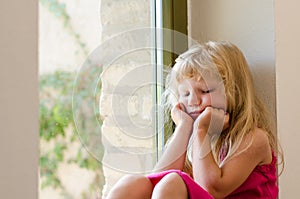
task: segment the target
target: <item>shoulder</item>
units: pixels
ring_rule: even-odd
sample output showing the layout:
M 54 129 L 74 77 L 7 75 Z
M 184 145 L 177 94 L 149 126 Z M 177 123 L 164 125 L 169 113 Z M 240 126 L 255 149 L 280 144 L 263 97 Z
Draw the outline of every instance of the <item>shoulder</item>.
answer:
M 248 134 L 242 144 L 242 147 L 247 151 L 245 152 L 250 153 L 256 156 L 259 160 L 259 164 L 267 164 L 271 162 L 272 160 L 272 154 L 270 145 L 269 140 L 269 136 L 268 138 L 267 132 L 261 129 L 256 127 Z
M 237 149 L 231 157 L 227 159 L 227 160 L 221 167 L 222 178 L 220 188 L 224 190 L 224 193 L 230 193 L 235 190 L 246 181 L 246 180 L 258 165 L 266 164 L 272 162 L 272 157 L 271 148 L 269 144 L 268 134 L 260 128 L 255 128 L 247 134 L 241 139 Z

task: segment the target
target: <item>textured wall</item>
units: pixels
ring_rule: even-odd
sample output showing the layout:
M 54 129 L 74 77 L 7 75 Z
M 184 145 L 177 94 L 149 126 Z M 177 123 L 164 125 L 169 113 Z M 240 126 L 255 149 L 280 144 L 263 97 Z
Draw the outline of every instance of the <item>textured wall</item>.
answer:
M 102 139 L 105 150 L 104 156 L 102 161 L 105 178 L 105 184 L 103 192 L 104 197 L 120 177 L 127 173 L 136 172 L 142 173 L 148 171 L 152 168 L 155 158 L 152 154 L 155 144 L 152 134 L 155 132 L 152 107 L 154 102 L 153 100 L 154 90 L 150 83 L 154 81 L 152 59 L 153 53 L 151 50 L 139 49 L 119 55 L 118 50 L 134 49 L 137 38 L 126 37 L 118 44 L 113 43 L 114 36 L 122 34 L 133 29 L 144 27 L 150 27 L 151 23 L 150 8 L 150 0 L 139 1 L 133 0 L 122 1 L 116 0 L 102 0 L 100 14 L 102 29 L 102 41 L 108 41 L 116 46 L 107 46 L 106 52 L 115 53 L 116 60 L 111 60 L 112 63 L 103 67 L 103 72 L 101 76 L 102 90 L 100 100 L 100 113 L 103 118 L 102 135 Z

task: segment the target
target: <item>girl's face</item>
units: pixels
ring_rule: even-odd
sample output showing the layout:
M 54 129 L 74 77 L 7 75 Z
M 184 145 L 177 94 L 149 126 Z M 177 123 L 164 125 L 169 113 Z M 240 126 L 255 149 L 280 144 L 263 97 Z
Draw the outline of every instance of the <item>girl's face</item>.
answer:
M 226 112 L 226 99 L 224 86 L 221 82 L 216 80 L 210 76 L 205 77 L 198 80 L 195 78 L 185 79 L 180 82 L 178 88 L 179 98 L 179 102 L 183 104 L 185 108 L 185 112 L 189 114 L 194 120 L 204 111 L 206 107 L 210 107 L 222 109 Z

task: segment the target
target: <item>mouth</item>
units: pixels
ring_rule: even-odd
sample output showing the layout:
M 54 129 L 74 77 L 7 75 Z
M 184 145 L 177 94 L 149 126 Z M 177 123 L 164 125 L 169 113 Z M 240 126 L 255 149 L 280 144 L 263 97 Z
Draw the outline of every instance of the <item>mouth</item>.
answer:
M 193 111 L 188 114 L 195 120 L 203 111 L 199 110 L 195 110 L 197 111 Z

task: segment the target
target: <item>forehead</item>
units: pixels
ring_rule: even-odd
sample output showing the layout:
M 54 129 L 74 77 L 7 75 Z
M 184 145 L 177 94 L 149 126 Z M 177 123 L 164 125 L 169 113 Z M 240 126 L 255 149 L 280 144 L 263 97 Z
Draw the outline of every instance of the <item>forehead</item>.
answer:
M 215 80 L 217 79 L 210 75 L 206 75 L 208 76 L 199 76 L 191 78 L 186 78 L 182 80 L 178 83 L 178 89 L 189 87 L 196 87 L 205 88 L 218 85 L 219 81 Z
M 178 86 L 179 90 L 180 88 L 191 87 L 199 86 L 203 87 L 208 85 L 207 84 L 206 81 L 202 79 L 192 78 L 186 78 L 188 79 L 183 79 L 183 80 L 179 82 Z

